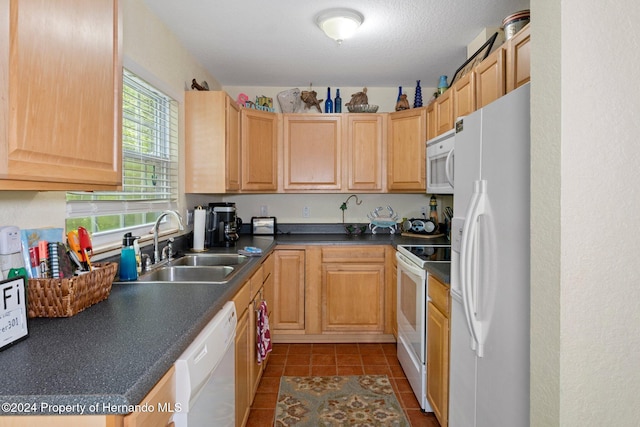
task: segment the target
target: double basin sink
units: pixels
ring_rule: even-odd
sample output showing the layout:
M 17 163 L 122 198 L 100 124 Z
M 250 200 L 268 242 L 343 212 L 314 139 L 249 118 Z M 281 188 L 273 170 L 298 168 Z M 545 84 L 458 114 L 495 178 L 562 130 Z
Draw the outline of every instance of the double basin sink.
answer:
M 187 255 L 174 259 L 154 268 L 150 271 L 142 273 L 136 281 L 141 282 L 170 283 L 201 284 L 205 283 L 212 284 L 223 284 L 228 282 L 240 271 L 242 264 L 246 263 L 249 259 L 247 256 L 235 254 L 187 254 Z

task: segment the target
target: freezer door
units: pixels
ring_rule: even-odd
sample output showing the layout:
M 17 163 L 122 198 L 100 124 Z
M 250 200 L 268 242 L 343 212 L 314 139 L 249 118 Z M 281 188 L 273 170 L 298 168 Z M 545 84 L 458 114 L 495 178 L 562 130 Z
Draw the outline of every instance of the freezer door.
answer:
M 525 427 L 529 425 L 529 390 L 530 262 L 530 138 L 529 85 L 527 84 L 483 108 L 482 155 L 481 179 L 486 182 L 486 213 L 480 225 L 479 237 L 480 241 L 478 314 L 484 339 L 484 354 L 477 362 L 477 427 L 499 426 Z

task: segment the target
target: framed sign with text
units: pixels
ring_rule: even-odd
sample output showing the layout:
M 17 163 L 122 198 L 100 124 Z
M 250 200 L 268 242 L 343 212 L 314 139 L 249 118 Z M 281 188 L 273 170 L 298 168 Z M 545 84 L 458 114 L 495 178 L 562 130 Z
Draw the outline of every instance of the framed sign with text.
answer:
M 27 307 L 25 278 L 21 275 L 7 280 L 0 281 L 0 351 L 28 336 L 27 321 Z

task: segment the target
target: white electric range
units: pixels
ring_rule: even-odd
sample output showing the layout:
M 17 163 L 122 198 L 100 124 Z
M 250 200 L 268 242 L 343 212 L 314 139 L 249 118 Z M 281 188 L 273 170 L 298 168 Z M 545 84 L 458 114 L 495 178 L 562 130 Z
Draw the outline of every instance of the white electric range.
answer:
M 426 268 L 429 263 L 449 263 L 451 258 L 451 250 L 450 245 L 433 245 L 398 245 L 396 254 L 397 262 L 397 316 L 398 332 L 397 355 L 399 361 L 423 411 L 431 413 L 432 409 L 427 399 L 426 386 L 427 382 L 426 367 L 426 342 L 427 338 L 426 313 L 428 297 L 427 286 L 427 280 L 428 274 Z

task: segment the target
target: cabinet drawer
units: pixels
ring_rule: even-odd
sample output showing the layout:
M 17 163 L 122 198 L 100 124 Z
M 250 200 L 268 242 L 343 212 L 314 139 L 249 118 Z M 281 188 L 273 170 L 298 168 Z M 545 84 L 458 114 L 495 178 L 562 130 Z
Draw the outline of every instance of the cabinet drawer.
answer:
M 263 284 L 269 277 L 269 276 L 273 274 L 274 266 L 274 257 L 270 254 L 267 259 L 263 262 L 262 266 L 263 272 Z
M 251 286 L 248 280 L 236 294 L 233 298 L 233 301 L 235 305 L 238 318 L 240 318 L 244 312 L 247 308 L 251 300 Z
M 438 280 L 429 274 L 428 279 L 428 294 L 430 299 L 432 303 L 448 317 L 450 308 L 449 307 L 449 287 L 445 285 Z
M 370 263 L 383 263 L 385 260 L 385 246 L 356 246 L 343 247 L 322 247 L 322 263 Z
M 250 283 L 250 299 L 253 300 L 257 292 L 262 288 L 263 284 L 263 268 L 262 266 L 251 276 Z

